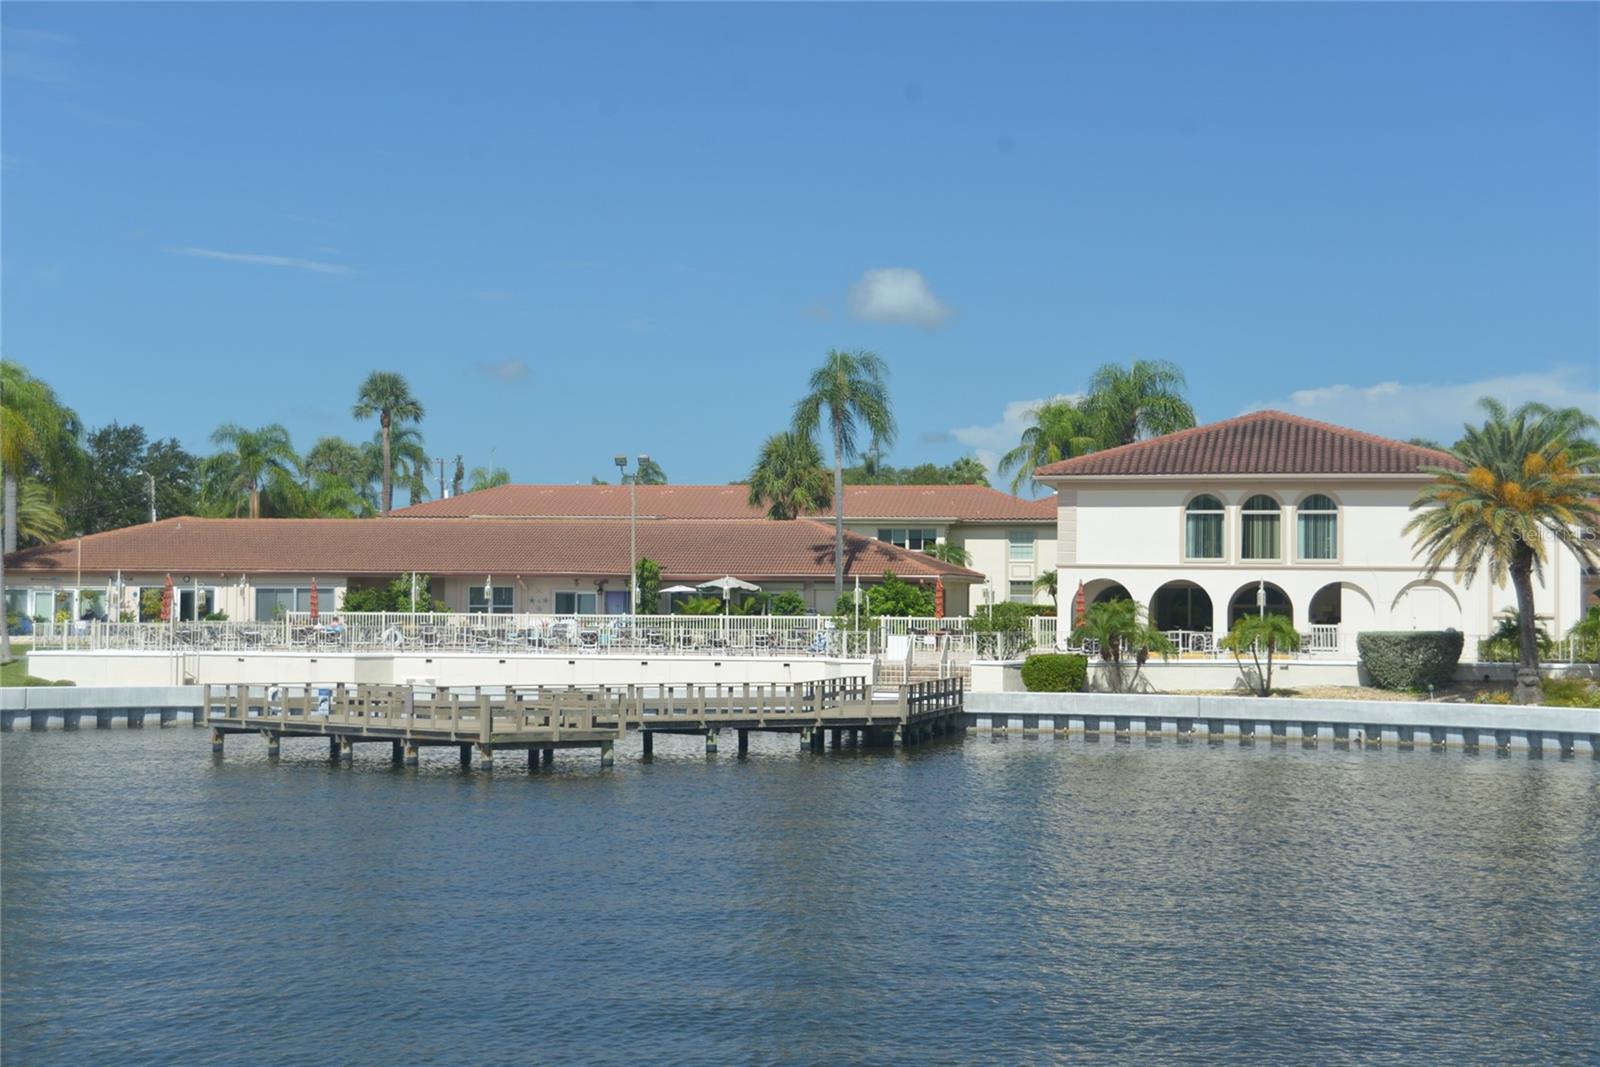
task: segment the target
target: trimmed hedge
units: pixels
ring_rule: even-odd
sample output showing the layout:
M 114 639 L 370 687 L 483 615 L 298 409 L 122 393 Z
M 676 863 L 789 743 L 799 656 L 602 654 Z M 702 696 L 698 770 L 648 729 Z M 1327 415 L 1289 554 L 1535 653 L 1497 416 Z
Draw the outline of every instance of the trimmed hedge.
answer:
M 1087 657 L 1077 654 L 1036 654 L 1028 657 L 1021 666 L 1021 679 L 1029 692 L 1079 692 L 1084 690 L 1087 682 Z
M 1403 632 L 1366 632 L 1358 634 L 1357 641 L 1360 658 L 1375 686 L 1385 689 L 1416 691 L 1431 685 L 1443 686 L 1451 681 L 1463 650 L 1464 635 L 1457 631 L 1407 631 Z

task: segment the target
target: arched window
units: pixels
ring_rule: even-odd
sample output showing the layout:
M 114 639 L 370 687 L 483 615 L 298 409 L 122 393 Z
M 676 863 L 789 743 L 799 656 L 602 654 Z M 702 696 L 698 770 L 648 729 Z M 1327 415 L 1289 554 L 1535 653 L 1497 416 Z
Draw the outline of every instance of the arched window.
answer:
M 1221 501 L 1213 495 L 1198 495 L 1186 505 L 1185 526 L 1185 556 L 1189 559 L 1221 559 L 1223 555 L 1223 534 L 1224 510 Z
M 1328 496 L 1321 494 L 1314 494 L 1305 498 L 1299 505 L 1297 511 L 1298 539 L 1298 556 L 1304 560 L 1331 560 L 1337 558 L 1338 550 L 1337 526 L 1338 518 L 1337 504 Z
M 1241 510 L 1241 558 L 1248 560 L 1277 560 L 1280 556 L 1280 507 L 1277 501 L 1269 495 L 1258 494 L 1246 499 Z

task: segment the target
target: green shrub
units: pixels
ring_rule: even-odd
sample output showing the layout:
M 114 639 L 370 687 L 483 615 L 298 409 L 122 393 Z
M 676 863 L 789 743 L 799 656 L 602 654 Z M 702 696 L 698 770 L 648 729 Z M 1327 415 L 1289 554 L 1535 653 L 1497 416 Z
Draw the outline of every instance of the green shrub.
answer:
M 1562 707 L 1600 708 L 1600 687 L 1583 678 L 1560 678 L 1548 677 L 1542 680 L 1543 697 L 1542 704 L 1546 706 Z
M 1407 632 L 1370 632 L 1358 634 L 1357 643 L 1361 661 L 1376 687 L 1395 690 L 1422 690 L 1431 685 L 1441 686 L 1451 682 L 1463 648 L 1463 635 L 1456 631 L 1411 631 Z
M 770 602 L 770 610 L 773 615 L 782 616 L 797 616 L 805 614 L 806 608 L 804 598 L 800 593 L 792 591 L 783 591 L 772 596 Z
M 1077 654 L 1031 654 L 1021 666 L 1021 676 L 1026 689 L 1031 692 L 1080 692 L 1085 689 L 1087 680 L 1087 657 Z

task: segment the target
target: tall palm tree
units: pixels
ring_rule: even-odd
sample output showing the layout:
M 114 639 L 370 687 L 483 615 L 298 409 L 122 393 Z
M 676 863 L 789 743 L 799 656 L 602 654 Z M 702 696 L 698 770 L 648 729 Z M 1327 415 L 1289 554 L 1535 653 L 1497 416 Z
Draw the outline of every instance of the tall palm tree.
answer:
M 1016 470 L 1009 487 L 1013 493 L 1019 493 L 1025 484 L 1031 490 L 1036 488 L 1032 473 L 1039 467 L 1091 452 L 1100 446 L 1089 415 L 1081 403 L 1065 396 L 1040 403 L 1031 413 L 1033 423 L 1023 431 L 1020 443 L 1001 457 L 995 471 L 1003 477 L 1009 471 Z
M 863 427 L 874 445 L 886 447 L 894 443 L 896 427 L 885 380 L 889 372 L 886 363 L 873 352 L 831 350 L 809 379 L 809 392 L 795 405 L 794 432 L 812 438 L 825 423 L 833 442 L 835 531 L 835 597 L 843 595 L 844 548 L 843 521 L 844 500 L 843 473 L 845 461 L 858 455 L 858 434 Z
M 373 371 L 358 390 L 358 398 L 352 410 L 356 419 L 367 419 L 375 415 L 379 418 L 382 459 L 382 486 L 381 509 L 386 516 L 392 509 L 394 470 L 391 449 L 391 431 L 395 423 L 418 422 L 425 416 L 423 406 L 413 397 L 403 376 L 395 372 Z
M 1482 426 L 1469 426 L 1451 452 L 1466 469 L 1428 468 L 1436 479 L 1420 491 L 1410 507 L 1417 511 L 1404 530 L 1416 535 L 1417 553 L 1425 558 L 1424 575 L 1431 577 L 1453 558 L 1455 578 L 1466 586 L 1486 564 L 1491 581 L 1503 583 L 1508 573 L 1516 595 L 1519 624 L 1519 664 L 1513 698 L 1519 704 L 1537 703 L 1543 698 L 1538 673 L 1538 638 L 1532 578 L 1542 577 L 1547 537 L 1573 552 L 1585 567 L 1600 562 L 1594 542 L 1584 537 L 1600 527 L 1600 481 L 1593 446 L 1583 438 L 1599 425 L 1595 418 L 1576 408 L 1556 409 L 1527 403 L 1511 411 L 1489 397 L 1479 401 L 1488 418 Z
M 279 424 L 271 424 L 255 430 L 249 430 L 228 422 L 213 432 L 210 440 L 223 451 L 208 460 L 214 500 L 220 491 L 237 503 L 241 495 L 247 496 L 249 518 L 261 518 L 262 492 L 270 488 L 276 491 L 280 498 L 298 496 L 299 487 L 295 480 L 299 475 L 301 465 L 287 430 Z
M 392 471 L 391 484 L 406 488 L 409 498 L 408 503 L 415 504 L 428 499 L 427 476 L 433 468 L 419 428 L 414 426 L 397 424 L 392 427 L 390 435 L 390 456 Z M 381 431 L 375 438 L 373 444 L 375 464 L 382 465 Z
M 789 432 L 770 436 L 763 445 L 749 477 L 749 503 L 754 506 L 766 506 L 768 518 L 786 520 L 823 510 L 832 503 L 829 480 L 820 451 L 812 437 Z
M 18 487 L 15 517 L 19 544 L 49 543 L 65 536 L 68 527 L 59 510 L 56 497 L 44 483 L 37 479 L 24 477 Z
M 1183 371 L 1171 362 L 1137 360 L 1125 368 L 1116 364 L 1103 364 L 1091 377 L 1083 405 L 1090 417 L 1101 448 L 1109 448 L 1193 427 L 1196 423 L 1193 409 L 1184 396 L 1187 386 Z
M 81 472 L 83 457 L 81 447 L 82 425 L 75 412 L 61 404 L 52 388 L 14 361 L 0 361 L 0 474 L 3 478 L 3 551 L 15 551 L 18 543 L 17 498 L 21 479 L 30 472 L 41 476 L 59 492 Z

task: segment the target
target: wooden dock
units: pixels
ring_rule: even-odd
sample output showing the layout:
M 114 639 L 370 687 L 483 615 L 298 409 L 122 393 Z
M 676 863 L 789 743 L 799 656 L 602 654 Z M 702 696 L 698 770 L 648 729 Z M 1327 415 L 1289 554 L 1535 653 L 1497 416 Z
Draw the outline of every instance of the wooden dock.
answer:
M 803 748 L 822 752 L 826 744 L 913 745 L 940 736 L 965 733 L 963 683 L 957 678 L 915 683 L 876 696 L 868 678 L 856 677 L 794 684 L 555 687 L 506 687 L 440 690 L 392 685 L 206 686 L 204 692 L 203 719 L 212 729 L 212 752 L 222 753 L 227 734 L 257 733 L 266 740 L 269 754 L 277 754 L 283 738 L 324 738 L 332 758 L 350 761 L 356 744 L 388 743 L 395 761 L 416 766 L 422 747 L 457 746 L 463 764 L 493 765 L 497 752 L 526 750 L 530 766 L 551 762 L 557 748 L 597 748 L 602 767 L 613 763 L 615 742 L 633 730 L 641 735 L 644 757 L 650 758 L 656 733 L 704 735 L 708 752 L 716 752 L 720 731 L 735 730 L 739 754 L 746 754 L 751 730 L 798 734 Z

